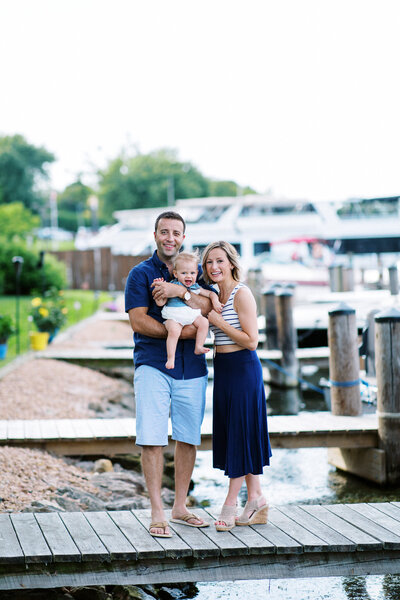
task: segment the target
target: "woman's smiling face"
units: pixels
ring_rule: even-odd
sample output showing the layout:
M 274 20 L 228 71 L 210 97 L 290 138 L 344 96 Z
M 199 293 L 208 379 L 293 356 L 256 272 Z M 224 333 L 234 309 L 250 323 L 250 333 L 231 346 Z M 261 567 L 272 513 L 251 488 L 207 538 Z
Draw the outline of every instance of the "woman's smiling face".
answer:
M 232 279 L 232 273 L 231 273 L 233 266 L 230 262 L 225 251 L 221 248 L 215 248 L 209 252 L 206 262 L 206 271 L 209 279 L 215 283 L 223 282 L 227 276 Z

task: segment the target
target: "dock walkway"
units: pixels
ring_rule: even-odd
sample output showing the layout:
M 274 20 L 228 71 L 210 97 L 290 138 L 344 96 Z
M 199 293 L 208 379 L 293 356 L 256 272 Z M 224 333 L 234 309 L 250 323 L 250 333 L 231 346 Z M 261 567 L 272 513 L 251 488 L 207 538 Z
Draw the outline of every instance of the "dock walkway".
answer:
M 347 576 L 396 573 L 400 572 L 400 502 L 389 503 L 282 506 L 270 509 L 269 524 L 249 527 L 236 527 L 230 532 L 217 532 L 212 524 L 215 512 L 198 509 L 197 513 L 210 522 L 211 527 L 200 529 L 172 524 L 173 538 L 154 538 L 149 535 L 150 514 L 148 510 L 104 512 L 0 514 L 0 590 L 90 585 L 168 583 L 194 581 L 216 581 L 242 579 L 287 578 L 331 576 Z
M 39 448 L 62 455 L 93 455 L 100 454 L 113 455 L 135 451 L 141 451 L 139 447 L 134 448 L 136 425 L 134 418 L 117 418 L 109 419 L 91 418 L 93 419 L 5 420 L 0 421 L 0 445 L 15 445 L 33 448 Z M 376 448 L 378 444 L 378 419 L 376 414 L 368 414 L 358 417 L 335 416 L 328 412 L 320 412 L 308 413 L 304 412 L 297 415 L 283 416 L 270 416 L 268 420 L 269 432 L 272 448 L 307 448 L 316 447 L 339 448 Z M 212 430 L 211 417 L 206 416 L 202 428 L 201 450 L 210 450 L 212 446 Z M 169 430 L 169 450 L 174 445 Z

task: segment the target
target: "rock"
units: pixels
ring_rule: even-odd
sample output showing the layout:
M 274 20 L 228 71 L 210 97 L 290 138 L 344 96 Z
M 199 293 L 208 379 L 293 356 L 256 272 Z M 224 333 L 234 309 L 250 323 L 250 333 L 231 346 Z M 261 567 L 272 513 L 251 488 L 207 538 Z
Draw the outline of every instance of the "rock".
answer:
M 110 502 L 105 505 L 105 510 L 111 511 L 118 510 L 130 510 L 146 508 L 150 508 L 150 501 L 142 496 L 136 496 L 133 498 L 123 498 L 118 500 L 114 500 Z
M 162 600 L 169 600 L 182 599 L 187 598 L 186 594 L 182 591 L 180 589 L 174 588 L 170 588 L 166 586 L 162 586 L 158 591 L 158 597 Z
M 134 471 L 140 473 L 142 472 L 141 465 L 141 454 L 126 454 L 122 455 L 118 454 L 112 458 L 113 464 L 117 463 L 126 469 Z
M 111 594 L 107 592 L 105 586 L 93 586 L 95 587 L 90 587 L 72 588 L 69 590 L 74 599 L 75 600 L 113 600 Z
M 87 510 L 91 511 L 100 510 L 104 510 L 104 500 L 107 500 L 108 498 L 103 499 L 100 497 L 78 488 L 71 486 L 70 487 L 66 487 L 59 490 L 55 498 L 57 503 L 68 511 L 81 510 Z
M 135 586 L 115 586 L 112 590 L 112 594 L 113 600 L 154 600 L 155 596 L 146 592 L 143 588 L 151 586 L 143 586 L 139 587 Z
M 30 506 L 22 510 L 21 512 L 64 512 L 64 510 L 57 502 L 51 501 L 41 500 L 43 501 L 33 501 Z
M 108 459 L 103 458 L 95 461 L 93 469 L 94 472 L 99 473 L 113 471 L 113 466 L 112 461 Z
M 171 478 L 173 478 L 175 473 L 175 465 L 173 460 L 171 461 L 165 461 L 164 466 L 164 473 Z
M 112 472 L 97 473 L 93 475 L 91 483 L 101 488 L 106 488 L 109 492 L 114 493 L 118 496 L 129 497 L 138 494 L 142 494 L 145 490 L 144 478 L 138 475 L 133 475 L 128 472 Z
M 161 496 L 163 500 L 166 505 L 171 506 L 173 505 L 175 495 L 174 491 L 167 488 L 162 488 L 161 492 Z

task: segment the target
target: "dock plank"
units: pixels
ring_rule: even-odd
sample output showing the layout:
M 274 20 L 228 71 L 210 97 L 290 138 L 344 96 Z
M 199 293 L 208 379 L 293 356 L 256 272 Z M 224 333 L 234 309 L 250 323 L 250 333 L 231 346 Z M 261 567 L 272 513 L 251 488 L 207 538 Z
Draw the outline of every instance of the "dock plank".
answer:
M 20 544 L 24 554 L 26 563 L 44 563 L 53 562 L 52 554 L 37 522 L 33 513 L 17 513 L 15 514 L 11 514 L 11 519 Z
M 53 556 L 54 563 L 55 562 L 81 561 L 81 553 L 73 541 L 65 525 L 61 519 L 58 513 L 36 513 L 35 517 Z
M 303 510 L 303 506 L 288 505 L 288 506 L 280 507 L 280 511 L 290 518 L 294 520 L 303 527 L 319 537 L 329 544 L 329 550 L 339 552 L 354 552 L 356 549 L 356 544 L 327 525 L 313 516 L 308 512 Z
M 193 555 L 193 552 L 190 546 L 181 538 L 176 535 L 170 538 L 157 538 L 158 543 L 162 546 L 165 551 L 167 557 L 176 558 L 184 557 Z M 151 520 L 150 509 L 139 509 L 135 510 L 135 514 L 141 524 L 148 530 L 150 526 Z
M 386 513 L 377 509 L 373 506 L 368 504 L 362 503 L 358 503 L 356 504 L 352 504 L 351 507 L 354 511 L 355 510 L 378 525 L 388 530 L 400 538 L 400 515 L 398 519 L 394 518 Z
M 0 514 L 0 564 L 5 563 L 24 563 L 25 559 L 24 554 L 20 545 L 16 534 L 9 514 L 4 514 Z
M 67 513 L 60 513 L 60 516 L 81 554 L 81 560 L 84 561 L 109 560 L 110 556 L 108 551 L 85 517 L 85 513 L 75 512 L 71 512 Z
M 244 553 L 246 547 L 246 553 L 254 555 L 259 554 L 266 554 L 275 553 L 276 549 L 274 544 L 265 538 L 252 527 L 238 527 L 233 528 L 230 533 L 234 537 L 240 542 L 239 550 L 243 546 L 242 553 Z M 219 544 L 222 540 L 224 532 L 216 532 L 214 525 L 211 528 L 215 531 L 215 539 Z M 212 520 L 213 522 L 219 518 L 219 513 L 213 510 L 207 512 L 212 515 Z
M 333 512 L 328 509 L 333 505 L 303 505 L 302 508 L 307 512 L 327 525 L 357 545 L 357 551 L 381 550 L 383 544 L 375 538 L 356 527 Z
M 96 511 L 97 512 L 87 512 L 85 516 L 92 527 L 108 551 L 112 559 L 122 559 L 124 560 L 137 558 L 137 554 L 136 550 L 128 540 L 116 524 L 110 517 L 108 513 Z
M 204 529 L 204 534 L 219 547 L 221 556 L 226 557 L 240 556 L 248 554 L 249 550 L 246 544 L 233 535 L 232 531 L 226 532 L 219 532 L 215 529 L 214 522 L 218 516 L 217 510 L 212 508 L 208 508 L 204 510 L 209 517 L 212 524 L 210 527 Z
M 58 420 L 48 419 L 43 419 L 39 421 L 39 425 L 42 436 L 42 439 L 49 440 L 54 440 L 59 439 L 60 435 L 58 427 Z
M 329 550 L 329 544 L 303 527 L 303 526 L 287 516 L 277 508 L 273 508 L 269 510 L 269 522 L 270 522 L 284 531 L 302 545 L 305 552 L 320 552 Z
M 344 505 L 337 504 L 329 507 L 330 511 L 358 527 L 373 537 L 374 537 L 382 542 L 385 548 L 390 549 L 400 549 L 400 536 L 396 535 L 389 530 L 383 527 L 374 521 L 362 514 L 360 506 L 357 511 L 357 505 L 348 504 Z
M 210 556 L 218 556 L 220 552 L 219 546 L 206 535 L 206 530 L 210 529 L 210 526 L 206 528 L 196 528 L 185 525 L 169 522 L 170 529 L 182 538 L 191 548 L 194 557 L 203 558 Z M 196 509 L 196 514 L 205 521 L 210 523 L 209 515 L 203 509 Z M 171 510 L 166 510 L 165 512 L 167 520 L 170 520 L 171 516 Z
M 128 540 L 136 550 L 138 559 L 151 558 L 162 558 L 167 554 L 157 541 L 157 538 L 150 536 L 147 529 L 138 520 L 133 512 L 129 511 L 109 511 L 109 516 L 115 523 L 123 533 Z

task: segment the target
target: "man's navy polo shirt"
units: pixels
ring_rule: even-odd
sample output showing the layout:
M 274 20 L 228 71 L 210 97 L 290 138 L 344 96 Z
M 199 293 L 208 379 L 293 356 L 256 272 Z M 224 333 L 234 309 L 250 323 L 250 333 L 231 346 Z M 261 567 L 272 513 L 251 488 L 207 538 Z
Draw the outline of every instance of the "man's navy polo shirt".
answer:
M 152 366 L 176 379 L 190 379 L 200 377 L 207 374 L 205 355 L 194 355 L 195 339 L 178 340 L 175 356 L 175 369 L 165 369 L 165 364 L 167 360 L 166 345 L 166 339 L 152 338 L 142 334 L 134 332 L 134 363 L 136 368 L 142 365 Z M 171 277 L 167 267 L 159 258 L 155 250 L 152 257 L 135 266 L 130 272 L 127 279 L 125 290 L 125 311 L 139 307 L 148 307 L 148 315 L 158 321 L 163 322 L 161 314 L 162 307 L 157 306 L 152 295 L 153 288 L 150 287 L 154 279 L 162 277 L 166 281 L 171 281 Z M 199 280 L 202 273 L 200 264 L 199 267 L 198 284 L 207 289 L 213 289 L 206 285 L 203 279 Z

